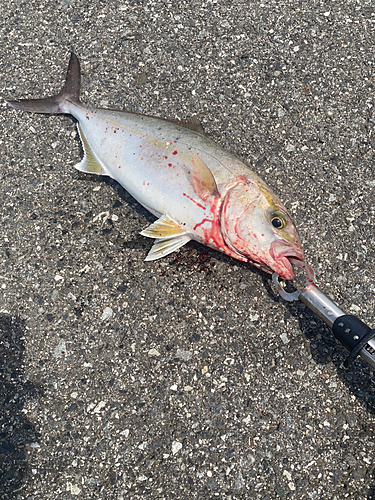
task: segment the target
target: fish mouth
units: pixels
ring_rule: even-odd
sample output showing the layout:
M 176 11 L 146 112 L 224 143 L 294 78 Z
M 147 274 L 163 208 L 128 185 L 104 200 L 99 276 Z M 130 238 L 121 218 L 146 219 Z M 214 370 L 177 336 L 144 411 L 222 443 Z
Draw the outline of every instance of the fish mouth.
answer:
M 291 280 L 295 278 L 295 273 L 293 269 L 292 265 L 289 259 L 294 259 L 304 262 L 304 256 L 303 251 L 300 247 L 292 246 L 287 242 L 279 239 L 272 242 L 270 250 L 270 255 L 274 261 L 273 269 L 282 279 Z

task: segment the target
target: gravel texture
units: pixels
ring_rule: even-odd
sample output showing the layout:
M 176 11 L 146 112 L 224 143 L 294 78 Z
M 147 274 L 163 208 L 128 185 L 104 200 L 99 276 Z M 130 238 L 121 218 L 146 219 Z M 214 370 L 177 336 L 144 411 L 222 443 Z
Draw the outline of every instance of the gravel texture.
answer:
M 300 304 L 287 305 L 274 294 L 269 276 L 193 242 L 161 261 L 143 262 L 152 242 L 138 233 L 155 219 L 114 182 L 78 173 L 73 167 L 82 155 L 73 120 L 68 117 L 33 115 L 8 109 L 3 103 L 0 116 L 0 212 L 1 224 L 0 297 L 0 495 L 3 500 L 108 499 L 287 499 L 374 499 L 375 397 L 374 373 L 362 360 L 344 370 L 345 351 L 317 318 Z M 2 21 L 0 32 L 1 100 L 52 94 L 62 87 L 71 48 L 80 56 L 83 76 L 82 100 L 93 105 L 127 109 L 168 118 L 198 116 L 211 138 L 249 162 L 288 206 L 300 231 L 308 262 L 316 269 L 318 285 L 344 308 L 374 325 L 375 286 L 374 265 L 375 244 L 374 91 L 375 10 L 373 1 L 204 1 L 35 1 L 3 0 L 0 5 Z

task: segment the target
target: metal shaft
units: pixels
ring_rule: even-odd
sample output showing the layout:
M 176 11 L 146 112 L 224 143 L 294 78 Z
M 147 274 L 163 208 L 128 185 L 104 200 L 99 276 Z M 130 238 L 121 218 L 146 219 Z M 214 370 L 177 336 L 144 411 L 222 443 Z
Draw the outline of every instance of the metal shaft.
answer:
M 345 315 L 345 313 L 340 308 L 335 305 L 333 301 L 328 298 L 314 283 L 310 283 L 302 290 L 299 296 L 299 299 L 320 318 L 332 329 L 333 324 L 338 317 Z
M 306 264 L 297 260 L 291 258 L 291 263 L 305 270 L 308 281 L 303 290 L 290 293 L 285 291 L 279 281 L 279 277 L 277 273 L 273 274 L 272 279 L 277 290 L 283 299 L 291 302 L 300 300 L 332 329 L 334 336 L 349 350 L 349 354 L 343 365 L 348 367 L 354 360 L 359 355 L 375 370 L 375 329 L 372 330 L 356 316 L 348 315 L 343 311 L 315 285 L 315 274 L 313 269 Z
M 350 351 L 357 341 L 359 341 L 361 335 L 365 338 L 374 336 L 375 332 L 368 327 L 357 318 L 352 316 L 348 316 L 313 283 L 308 283 L 299 295 L 299 299 L 332 329 L 336 338 L 347 347 Z M 358 352 L 358 353 L 371 367 L 375 369 L 375 338 L 369 338 Z M 351 328 L 345 323 L 348 319 L 354 321 L 357 328 Z M 350 362 L 354 360 L 354 355 L 349 363 L 349 357 L 345 365 L 348 366 Z

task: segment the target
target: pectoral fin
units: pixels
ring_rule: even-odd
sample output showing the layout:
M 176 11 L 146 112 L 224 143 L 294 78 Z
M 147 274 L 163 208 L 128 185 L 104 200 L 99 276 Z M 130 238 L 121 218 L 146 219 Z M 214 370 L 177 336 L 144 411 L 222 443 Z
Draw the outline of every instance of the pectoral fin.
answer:
M 185 234 L 173 238 L 165 239 L 156 239 L 155 243 L 145 259 L 145 261 L 151 261 L 156 260 L 165 256 L 177 250 L 188 242 L 191 238 L 189 234 Z
M 147 228 L 139 233 L 142 235 L 151 238 L 164 239 L 170 239 L 182 235 L 186 235 L 186 230 L 181 226 L 177 223 L 165 215 L 161 217 Z
M 77 123 L 77 127 L 83 148 L 84 154 L 82 161 L 75 165 L 75 168 L 80 171 L 87 173 L 99 175 L 111 176 L 100 161 L 96 156 L 89 144 L 83 133 L 81 127 Z
M 217 185 L 212 173 L 208 167 L 202 159 L 195 153 L 192 158 L 192 171 L 188 171 L 190 176 L 192 185 L 195 192 L 203 201 L 207 200 L 208 196 L 219 196 Z

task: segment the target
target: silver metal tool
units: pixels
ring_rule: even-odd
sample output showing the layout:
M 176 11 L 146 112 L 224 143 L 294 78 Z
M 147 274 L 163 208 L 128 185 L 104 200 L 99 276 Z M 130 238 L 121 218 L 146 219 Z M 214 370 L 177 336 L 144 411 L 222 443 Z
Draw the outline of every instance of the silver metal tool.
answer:
M 326 323 L 333 332 L 334 336 L 351 352 L 345 361 L 343 366 L 348 367 L 359 354 L 371 367 L 375 369 L 375 330 L 369 327 L 354 315 L 348 315 L 343 311 L 326 295 L 315 285 L 315 273 L 313 269 L 303 262 L 293 259 L 289 259 L 292 264 L 302 269 L 306 272 L 307 282 L 303 289 L 290 293 L 286 292 L 280 283 L 278 273 L 273 273 L 272 278 L 273 282 L 278 292 L 283 299 L 287 301 L 295 301 L 300 300 L 321 319 Z

